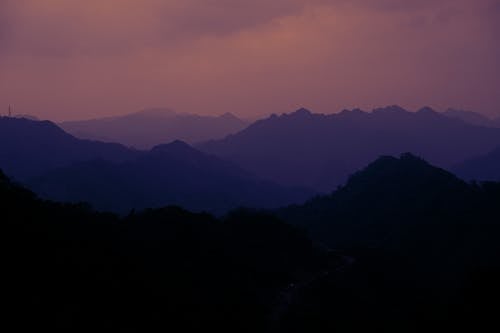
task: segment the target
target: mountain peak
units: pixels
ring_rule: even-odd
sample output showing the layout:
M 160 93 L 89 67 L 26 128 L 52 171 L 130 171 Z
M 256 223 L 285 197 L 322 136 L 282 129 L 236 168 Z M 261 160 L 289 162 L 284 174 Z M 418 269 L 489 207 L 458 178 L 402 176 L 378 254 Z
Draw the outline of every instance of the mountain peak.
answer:
M 39 120 L 31 119 L 24 117 L 0 117 L 0 125 L 9 125 L 9 128 L 5 128 L 5 132 L 8 130 L 15 132 L 18 134 L 22 131 L 44 131 L 45 135 L 49 133 L 70 136 L 54 123 L 48 120 Z
M 229 112 L 227 112 L 218 117 L 220 118 L 223 119 L 241 120 L 233 114 Z
M 371 163 L 365 168 L 352 175 L 344 188 L 356 190 L 370 188 L 379 188 L 395 186 L 424 186 L 433 183 L 440 183 L 452 186 L 461 186 L 466 184 L 449 172 L 432 165 L 423 159 L 411 153 L 403 153 L 399 158 L 391 156 L 383 156 Z
M 438 115 L 438 112 L 437 112 L 433 109 L 431 107 L 425 106 L 417 111 L 417 113 L 424 114 L 434 115 Z
M 407 110 L 397 105 L 390 105 L 392 106 L 388 106 L 381 108 L 377 108 L 372 111 L 372 113 L 399 113 L 408 112 Z
M 450 108 L 441 114 L 453 119 L 457 119 L 469 124 L 481 126 L 494 127 L 500 124 L 495 124 L 494 120 L 480 113 L 470 111 Z
M 307 117 L 312 115 L 312 112 L 309 110 L 305 108 L 300 108 L 294 112 L 289 115 L 292 116 L 298 116 L 302 117 L 306 116 Z
M 169 152 L 178 151 L 176 152 L 183 151 L 190 151 L 195 149 L 185 142 L 181 140 L 176 140 L 169 143 L 155 146 L 150 150 L 153 152 Z
M 169 117 L 177 115 L 177 113 L 171 109 L 167 108 L 147 108 L 149 109 L 144 109 L 138 112 L 133 113 L 125 116 L 138 116 L 157 117 Z
M 366 114 L 366 112 L 358 108 L 356 108 L 351 110 L 345 109 L 340 112 L 336 114 L 338 115 L 345 116 L 355 115 L 354 116 L 358 115 L 362 115 Z

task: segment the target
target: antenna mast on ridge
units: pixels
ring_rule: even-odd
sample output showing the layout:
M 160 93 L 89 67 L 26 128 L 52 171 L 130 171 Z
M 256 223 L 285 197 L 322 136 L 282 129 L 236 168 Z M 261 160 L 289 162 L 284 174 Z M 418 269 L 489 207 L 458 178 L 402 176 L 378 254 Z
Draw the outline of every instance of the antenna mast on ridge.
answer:
M 8 117 L 11 117 L 12 115 L 12 107 L 9 103 L 8 112 Z

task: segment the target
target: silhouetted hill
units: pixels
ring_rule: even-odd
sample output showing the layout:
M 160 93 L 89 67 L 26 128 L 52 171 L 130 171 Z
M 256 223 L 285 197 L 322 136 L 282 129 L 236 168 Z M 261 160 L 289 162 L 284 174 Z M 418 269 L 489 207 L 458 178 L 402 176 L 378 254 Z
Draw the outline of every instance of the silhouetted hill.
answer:
M 402 248 L 410 245 L 409 240 L 419 241 L 421 236 L 427 234 L 427 239 L 436 237 L 442 226 L 438 218 L 446 216 L 446 221 L 452 221 L 456 218 L 464 218 L 473 211 L 468 211 L 468 207 L 475 207 L 478 189 L 464 182 L 448 172 L 430 165 L 426 162 L 410 154 L 403 154 L 401 158 L 381 157 L 364 169 L 351 176 L 347 184 L 328 196 L 321 196 L 311 200 L 302 206 L 295 206 L 284 210 L 285 219 L 301 224 L 309 229 L 313 235 L 335 248 L 350 247 L 385 247 Z M 449 244 L 449 239 L 442 244 Z
M 448 172 L 432 166 L 411 154 L 404 154 L 400 158 L 382 157 L 351 177 L 347 184 L 328 196 L 318 197 L 301 206 L 293 206 L 278 212 L 282 218 L 307 229 L 313 238 L 346 255 L 352 264 L 345 274 L 322 278 L 302 291 L 299 302 L 291 306 L 285 325 L 287 332 L 301 332 L 305 331 L 326 332 L 330 331 L 353 332 L 370 330 L 377 332 L 406 332 L 472 330 L 498 329 L 495 312 L 500 289 L 494 280 L 500 271 L 500 245 L 498 241 L 500 234 L 500 183 L 487 183 L 479 185 L 469 185 Z
M 192 143 L 222 138 L 229 134 L 237 132 L 245 127 L 247 123 L 231 114 L 227 113 L 221 116 L 203 116 L 179 113 L 166 109 L 150 109 L 122 116 L 80 121 L 72 121 L 60 123 L 61 127 L 70 133 L 78 137 L 88 139 L 95 139 L 119 143 L 141 149 L 149 149 L 156 145 L 175 140 L 181 140 Z
M 154 147 L 151 151 L 142 153 L 136 158 L 120 163 L 115 163 L 103 160 L 93 160 L 54 170 L 42 176 L 27 181 L 28 186 L 44 197 L 60 201 L 78 202 L 83 201 L 88 202 L 98 209 L 119 212 L 128 212 L 131 208 L 140 209 L 157 207 L 174 204 L 197 211 L 207 211 L 219 213 L 242 206 L 261 208 L 270 208 L 304 201 L 313 193 L 305 190 L 286 188 L 268 182 L 262 181 L 232 164 L 215 157 L 199 152 L 180 140 L 169 144 Z
M 208 142 L 197 146 L 202 150 L 229 160 L 261 177 L 283 184 L 309 187 L 324 191 L 328 191 L 345 182 L 349 175 L 381 155 L 397 155 L 408 151 L 419 155 L 440 167 L 449 167 L 470 157 L 486 153 L 500 144 L 500 129 L 474 126 L 438 113 L 429 108 L 424 108 L 417 112 L 409 112 L 396 106 L 374 110 L 370 113 L 359 110 L 345 111 L 333 115 L 314 114 L 304 109 L 290 114 L 274 115 L 267 119 L 258 121 L 242 131 L 221 140 Z
M 500 181 L 500 147 L 499 147 L 492 151 L 487 154 L 469 159 L 457 165 L 451 169 L 455 174 L 462 178 L 467 180 L 486 181 Z
M 105 143 L 78 139 L 68 134 L 51 122 L 47 121 L 35 121 L 24 118 L 0 117 L 0 167 L 10 176 L 20 180 L 24 180 L 48 171 L 54 168 L 62 167 L 76 162 L 99 158 L 120 162 L 135 157 L 138 153 L 119 144 Z
M 0 171 L 0 226 L 3 238 L 2 245 L 9 253 L 2 261 L 2 278 L 5 287 L 2 291 L 3 325 L 19 332 L 37 330 L 84 332 L 95 330 L 130 332 L 161 331 L 199 332 L 204 330 L 222 332 L 265 332 L 272 324 L 272 313 L 281 292 L 300 276 L 316 273 L 324 267 L 326 256 L 316 249 L 303 233 L 271 216 L 240 211 L 220 220 L 206 214 L 194 214 L 175 207 L 151 210 L 121 218 L 111 214 L 93 212 L 84 205 L 67 205 L 39 200 L 33 193 L 12 183 Z
M 494 120 L 479 113 L 468 111 L 452 109 L 448 109 L 447 111 L 443 112 L 443 116 L 444 115 L 451 118 L 458 119 L 470 124 L 478 126 L 494 127 L 498 127 Z
M 113 331 L 169 331 L 198 332 L 202 330 L 225 332 L 349 332 L 498 331 L 498 308 L 500 265 L 500 223 L 500 183 L 469 184 L 409 153 L 398 158 L 382 157 L 351 177 L 347 184 L 330 195 L 315 198 L 303 205 L 284 208 L 276 213 L 291 222 L 307 229 L 314 238 L 326 245 L 327 251 L 319 251 L 300 230 L 289 226 L 272 215 L 237 210 L 221 220 L 206 214 L 195 214 L 173 207 L 130 214 L 123 218 L 107 213 L 94 213 L 85 204 L 71 205 L 38 200 L 33 193 L 13 184 L 0 171 L 0 222 L 8 255 L 2 264 L 6 288 L 1 297 L 7 306 L 4 312 L 7 322 L 22 330 L 55 328 L 67 331 L 89 331 L 97 327 Z M 176 153 L 196 165 L 197 155 L 181 142 L 156 148 L 152 154 Z

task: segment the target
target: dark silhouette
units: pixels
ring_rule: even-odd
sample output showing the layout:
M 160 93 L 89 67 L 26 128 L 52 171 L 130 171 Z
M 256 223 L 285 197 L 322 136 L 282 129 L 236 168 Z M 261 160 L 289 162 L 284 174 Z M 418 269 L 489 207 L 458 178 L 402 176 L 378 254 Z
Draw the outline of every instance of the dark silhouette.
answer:
M 218 141 L 213 141 L 197 146 L 202 150 L 232 161 L 261 177 L 283 184 L 310 187 L 322 191 L 328 191 L 345 182 L 349 175 L 381 155 L 396 155 L 409 151 L 421 156 L 435 165 L 448 168 L 468 158 L 486 153 L 500 144 L 500 129 L 475 126 L 447 117 L 428 108 L 424 108 L 417 112 L 409 112 L 397 106 L 392 106 L 367 113 L 360 110 L 344 111 L 338 114 L 327 115 L 315 114 L 303 109 L 291 114 L 275 115 L 267 119 L 258 121 L 239 133 Z
M 40 329 L 46 330 L 87 332 L 91 330 L 105 330 L 126 332 L 165 331 L 197 332 L 206 330 L 224 332 L 264 332 L 272 324 L 270 315 L 281 291 L 298 277 L 320 271 L 326 262 L 324 254 L 315 248 L 302 232 L 268 215 L 242 211 L 235 212 L 220 221 L 207 214 L 194 214 L 175 207 L 130 214 L 123 218 L 107 213 L 95 213 L 83 205 L 68 205 L 38 200 L 33 193 L 14 184 L 0 173 L 0 216 L 4 248 L 8 251 L 2 263 L 3 291 L 3 327 L 11 327 L 17 331 Z
M 39 200 L 33 193 L 13 183 L 0 172 L 0 219 L 8 255 L 2 266 L 7 287 L 1 298 L 7 304 L 4 324 L 12 323 L 20 330 L 43 329 L 81 331 L 99 329 L 139 332 L 155 330 L 241 332 L 405 332 L 475 330 L 499 330 L 497 318 L 500 266 L 499 222 L 500 183 L 469 184 L 411 154 L 404 154 L 400 158 L 382 157 L 351 177 L 348 183 L 330 195 L 317 197 L 302 205 L 280 209 L 275 213 L 296 226 L 292 227 L 271 214 L 238 210 L 219 220 L 207 214 L 193 214 L 176 207 L 133 213 L 121 218 L 109 213 L 95 213 L 84 204 L 72 205 Z M 184 144 L 176 144 L 157 149 L 185 150 Z M 301 231 L 303 227 L 312 236 L 314 243 Z
M 68 167 L 53 170 L 41 176 L 29 180 L 25 183 L 42 197 L 60 201 L 78 202 L 83 201 L 91 203 L 96 209 L 125 213 L 133 208 L 138 209 L 160 207 L 175 204 L 196 211 L 207 211 L 220 214 L 232 209 L 243 206 L 258 208 L 275 208 L 285 205 L 304 202 L 313 192 L 307 190 L 282 187 L 267 181 L 263 181 L 234 165 L 218 158 L 199 152 L 180 140 L 169 144 L 157 146 L 150 151 L 141 153 L 139 157 L 120 163 L 115 163 L 103 160 L 96 160 L 75 164 Z
M 220 139 L 229 134 L 238 132 L 247 126 L 246 122 L 228 113 L 221 116 L 203 116 L 192 114 L 177 113 L 168 109 L 150 109 L 128 115 L 81 121 L 71 121 L 60 123 L 61 127 L 68 132 L 80 138 L 115 142 L 141 149 L 150 149 L 156 145 L 177 140 L 183 140 L 191 144 L 212 139 Z
M 500 146 L 487 154 L 469 159 L 455 166 L 451 169 L 455 174 L 462 178 L 466 180 L 485 181 L 500 181 Z
M 499 219 L 500 183 L 467 184 L 444 170 L 433 167 L 415 156 L 406 153 L 401 158 L 383 157 L 351 177 L 346 185 L 330 195 L 316 198 L 301 206 L 289 207 L 278 214 L 288 221 L 306 228 L 314 239 L 319 240 L 343 255 L 350 264 L 341 275 L 336 271 L 322 277 L 298 292 L 297 301 L 291 305 L 284 325 L 287 332 L 355 332 L 359 331 L 402 332 L 482 330 L 499 330 L 496 314 L 499 291 L 497 278 L 500 271 Z

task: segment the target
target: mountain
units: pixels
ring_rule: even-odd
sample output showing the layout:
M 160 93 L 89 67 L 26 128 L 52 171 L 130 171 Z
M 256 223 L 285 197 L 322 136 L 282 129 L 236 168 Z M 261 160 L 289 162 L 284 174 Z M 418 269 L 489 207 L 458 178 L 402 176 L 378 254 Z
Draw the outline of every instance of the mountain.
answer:
M 411 245 L 409 239 L 418 241 L 420 235 L 427 233 L 427 239 L 435 238 L 441 231 L 442 223 L 458 223 L 459 220 L 468 218 L 472 211 L 468 211 L 468 207 L 473 207 L 479 198 L 475 187 L 466 183 L 447 171 L 433 166 L 408 152 L 398 158 L 387 156 L 378 159 L 351 176 L 346 184 L 330 195 L 317 197 L 300 206 L 293 206 L 284 210 L 283 217 L 287 220 L 305 227 L 317 238 L 334 248 L 368 247 L 389 247 L 401 249 Z M 449 246 L 449 239 L 442 244 Z
M 397 106 L 392 106 L 367 112 L 358 109 L 329 115 L 315 114 L 305 109 L 301 109 L 291 114 L 275 115 L 255 123 L 238 133 L 219 140 L 210 141 L 196 146 L 201 150 L 231 161 L 261 177 L 284 185 L 305 186 L 321 191 L 329 191 L 347 180 L 348 176 L 381 155 L 397 155 L 408 151 L 416 154 L 441 167 L 450 167 L 470 157 L 486 153 L 500 144 L 500 129 L 474 126 L 438 113 L 429 108 L 424 108 L 416 112 L 409 112 Z
M 232 164 L 215 157 L 199 152 L 180 140 L 169 144 L 157 146 L 148 152 L 143 152 L 136 158 L 119 163 L 102 160 L 93 160 L 79 163 L 63 168 L 57 169 L 25 182 L 28 186 L 43 197 L 59 201 L 88 202 L 98 209 L 125 213 L 133 208 L 140 209 L 170 205 L 178 205 L 196 211 L 208 211 L 216 213 L 224 213 L 231 209 L 243 206 L 259 208 L 270 208 L 304 201 L 313 193 L 307 190 L 286 188 L 266 181 L 262 181 Z
M 468 111 L 452 109 L 451 108 L 441 114 L 454 119 L 458 119 L 470 124 L 478 126 L 495 127 L 500 127 L 494 120 L 479 113 Z
M 181 326 L 184 333 L 205 330 L 223 332 L 388 332 L 499 331 L 498 310 L 500 266 L 499 221 L 500 183 L 469 184 L 411 154 L 403 154 L 400 158 L 382 157 L 351 177 L 348 183 L 330 195 L 317 197 L 304 204 L 283 208 L 271 214 L 239 210 L 219 219 L 207 214 L 195 214 L 176 207 L 169 207 L 121 216 L 91 211 L 86 204 L 64 204 L 38 199 L 35 194 L 13 183 L 0 172 L 0 216 L 4 247 L 9 254 L 2 262 L 6 289 L 1 298 L 7 304 L 4 323 L 23 331 L 44 328 L 85 332 L 97 327 L 112 331 L 140 332 L 147 331 L 174 331 Z M 179 151 L 195 160 L 184 144 L 178 142 L 172 145 L 159 147 L 159 151 Z M 314 238 L 314 243 L 306 236 L 304 229 Z M 300 227 L 289 226 L 283 219 Z
M 2 231 L 2 245 L 9 254 L 2 260 L 3 280 L 7 287 L 2 293 L 2 301 L 5 305 L 3 324 L 20 332 L 41 329 L 53 331 L 87 332 L 94 329 L 125 332 L 168 331 L 199 332 L 204 330 L 222 332 L 267 332 L 278 295 L 300 275 L 314 274 L 322 269 L 325 261 L 322 252 L 315 248 L 304 233 L 271 216 L 247 212 L 235 212 L 221 220 L 207 214 L 196 214 L 174 207 L 169 207 L 132 214 L 122 218 L 108 213 L 97 213 L 82 205 L 71 205 L 39 200 L 33 193 L 13 183 L 0 172 L 0 227 Z
M 500 145 L 498 148 L 484 155 L 471 158 L 457 165 L 451 169 L 455 174 L 462 178 L 467 180 L 486 181 L 500 181 Z
M 323 243 L 334 252 L 343 254 L 348 264 L 343 275 L 332 273 L 316 281 L 300 293 L 300 302 L 291 305 L 284 327 L 290 332 L 317 331 L 361 332 L 369 330 L 374 332 L 471 331 L 486 331 L 497 326 L 495 313 L 500 292 L 497 281 L 500 274 L 500 245 L 498 241 L 500 234 L 500 183 L 468 184 L 443 169 L 437 168 L 410 154 L 404 154 L 399 158 L 383 156 L 352 176 L 346 185 L 329 195 L 315 198 L 303 205 L 285 208 L 278 213 L 283 219 L 307 229 L 313 239 Z
M 221 116 L 205 116 L 177 113 L 168 109 L 148 109 L 143 111 L 122 116 L 80 121 L 70 121 L 61 123 L 60 126 L 66 131 L 78 137 L 88 139 L 94 139 L 112 142 L 117 142 L 140 149 L 149 149 L 156 145 L 177 140 L 193 143 L 214 139 L 222 138 L 229 134 L 237 132 L 245 127 L 247 123 L 231 114 L 227 113 Z
M 100 158 L 116 162 L 121 162 L 134 157 L 139 153 L 118 144 L 106 143 L 78 139 L 68 134 L 50 121 L 36 121 L 24 118 L 0 117 L 0 167 L 10 176 L 20 180 L 24 180 L 56 168 L 63 167 L 72 163 Z
M 15 114 L 17 115 L 13 115 L 12 117 L 19 118 L 24 118 L 30 120 L 37 121 L 41 120 L 35 116 L 27 114 Z

